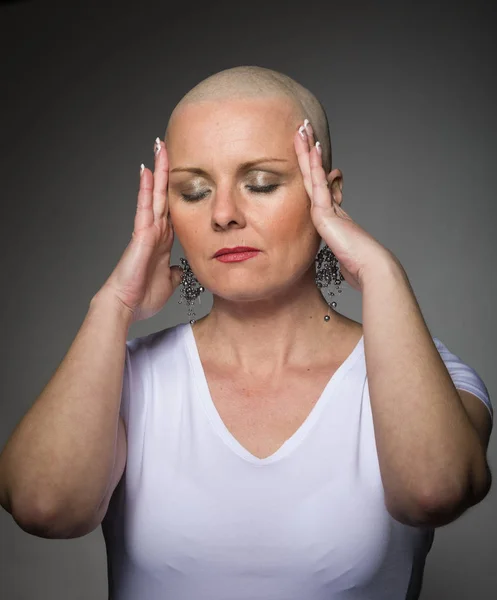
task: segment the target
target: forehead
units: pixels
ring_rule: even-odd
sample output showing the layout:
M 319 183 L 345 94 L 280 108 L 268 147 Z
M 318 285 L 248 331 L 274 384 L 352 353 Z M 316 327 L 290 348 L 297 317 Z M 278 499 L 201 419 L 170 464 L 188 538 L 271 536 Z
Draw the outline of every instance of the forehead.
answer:
M 178 161 L 204 161 L 210 157 L 228 155 L 235 158 L 238 154 L 245 161 L 249 155 L 265 153 L 273 155 L 294 153 L 293 136 L 302 119 L 297 106 L 288 97 L 272 98 L 210 100 L 182 106 L 169 122 L 167 148 L 171 166 Z

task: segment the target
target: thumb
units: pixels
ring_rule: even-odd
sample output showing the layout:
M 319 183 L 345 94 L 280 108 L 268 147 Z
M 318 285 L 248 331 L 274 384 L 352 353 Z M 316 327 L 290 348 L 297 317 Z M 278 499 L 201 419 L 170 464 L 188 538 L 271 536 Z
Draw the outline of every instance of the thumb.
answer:
M 180 285 L 182 276 L 183 275 L 183 271 L 182 267 L 178 265 L 170 266 L 172 285 L 173 283 L 173 288 L 175 289 Z

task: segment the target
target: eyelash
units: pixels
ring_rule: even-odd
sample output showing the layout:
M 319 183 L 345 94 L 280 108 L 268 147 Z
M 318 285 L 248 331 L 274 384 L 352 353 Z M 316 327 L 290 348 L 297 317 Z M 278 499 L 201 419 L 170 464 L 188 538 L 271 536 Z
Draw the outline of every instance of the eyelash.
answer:
M 278 188 L 280 184 L 270 184 L 272 185 L 260 186 L 246 186 L 255 193 L 263 193 L 268 194 L 273 192 Z M 203 199 L 203 198 L 207 192 L 203 192 L 202 194 L 195 196 L 184 194 L 182 193 L 181 195 L 184 201 L 189 202 L 194 202 Z

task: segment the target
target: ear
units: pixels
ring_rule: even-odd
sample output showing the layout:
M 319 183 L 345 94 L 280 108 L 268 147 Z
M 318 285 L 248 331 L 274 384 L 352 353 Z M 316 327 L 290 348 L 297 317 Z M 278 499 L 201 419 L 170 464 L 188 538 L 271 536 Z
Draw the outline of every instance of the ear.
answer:
M 333 169 L 327 176 L 328 185 L 331 194 L 334 198 L 335 202 L 339 205 L 341 205 L 342 201 L 343 176 L 340 169 Z

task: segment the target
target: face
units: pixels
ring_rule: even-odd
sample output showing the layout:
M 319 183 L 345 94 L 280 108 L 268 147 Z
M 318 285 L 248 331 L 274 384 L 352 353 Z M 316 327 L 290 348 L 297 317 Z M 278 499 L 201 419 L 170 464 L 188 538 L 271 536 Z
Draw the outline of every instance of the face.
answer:
M 181 107 L 169 124 L 167 152 L 169 160 L 168 194 L 170 219 L 192 270 L 199 282 L 215 295 L 231 300 L 262 300 L 274 295 L 287 293 L 289 288 L 299 283 L 313 264 L 321 239 L 312 222 L 310 214 L 310 200 L 306 193 L 292 138 L 303 120 L 288 99 L 263 99 L 210 101 Z M 221 247 L 248 246 L 261 250 L 254 258 L 239 262 L 224 263 L 212 257 Z M 243 163 L 263 159 L 249 167 Z M 190 169 L 202 170 L 195 172 L 179 170 Z

